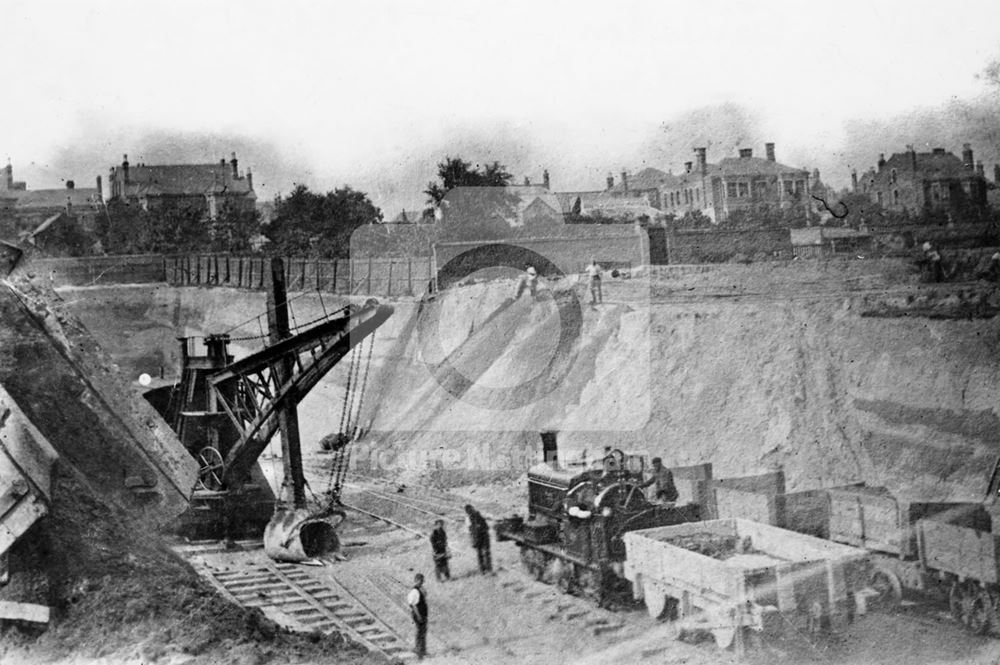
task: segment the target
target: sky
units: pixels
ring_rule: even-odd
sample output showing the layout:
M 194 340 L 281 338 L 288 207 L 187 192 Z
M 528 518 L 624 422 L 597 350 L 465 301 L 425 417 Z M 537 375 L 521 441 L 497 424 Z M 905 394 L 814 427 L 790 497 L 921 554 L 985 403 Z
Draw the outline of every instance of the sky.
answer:
M 424 204 L 423 190 L 443 157 L 456 154 L 474 162 L 500 160 L 521 181 L 525 175 L 538 182 L 547 168 L 555 190 L 600 189 L 607 173 L 653 166 L 678 172 L 696 145 L 708 145 L 710 162 L 747 147 L 762 155 L 764 141 L 776 142 L 779 161 L 822 170 L 825 180 L 844 186 L 852 168 L 867 169 L 881 152 L 902 151 L 906 132 L 885 132 L 913 114 L 953 113 L 956 104 L 982 104 L 992 92 L 979 75 L 1000 53 L 1000 2 L 964 0 L 956 5 L 918 0 L 872 2 L 665 2 L 455 2 L 353 1 L 127 2 L 91 0 L 85 3 L 0 0 L 0 40 L 5 66 L 0 85 L 0 160 L 8 157 L 30 189 L 62 186 L 65 178 L 89 185 L 127 153 L 131 163 L 214 162 L 236 150 L 242 168 L 252 167 L 257 194 L 264 200 L 302 183 L 321 191 L 347 184 L 367 192 L 388 217 Z M 1000 146 L 983 146 L 987 153 L 1000 161 Z M 960 140 L 952 130 L 938 140 Z

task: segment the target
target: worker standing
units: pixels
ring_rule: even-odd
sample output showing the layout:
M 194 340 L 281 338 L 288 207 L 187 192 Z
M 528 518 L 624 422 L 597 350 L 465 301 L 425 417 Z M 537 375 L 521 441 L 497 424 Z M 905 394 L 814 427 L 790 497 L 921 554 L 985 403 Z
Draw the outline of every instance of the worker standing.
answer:
M 416 629 L 415 646 L 415 653 L 420 660 L 426 656 L 426 637 L 428 622 L 428 609 L 425 592 L 423 588 L 424 576 L 419 573 L 415 575 L 413 588 L 409 592 L 407 600 Z
M 519 299 L 524 290 L 528 289 L 533 299 L 536 295 L 537 287 L 537 272 L 533 266 L 529 264 L 526 267 L 525 272 L 520 281 L 517 293 L 514 299 Z
M 930 271 L 930 276 L 932 281 L 938 283 L 942 282 L 944 278 L 944 274 L 941 255 L 938 251 L 934 249 L 930 242 L 924 242 L 922 246 L 924 254 L 924 259 Z
M 472 506 L 467 504 L 465 508 L 470 535 L 473 548 L 476 549 L 479 568 L 482 574 L 486 574 L 492 572 L 489 529 L 488 525 L 484 517 Z
M 440 518 L 434 521 L 435 527 L 431 532 L 430 539 L 435 567 L 435 574 L 439 582 L 450 580 L 449 557 L 447 542 L 447 535 L 444 528 L 444 522 Z
M 678 495 L 674 482 L 672 472 L 663 466 L 661 458 L 655 456 L 652 460 L 652 476 L 641 485 L 642 488 L 652 487 L 649 493 L 649 500 L 652 502 L 663 503 L 661 502 L 670 503 L 677 501 Z
M 601 282 L 602 269 L 596 262 L 593 258 L 591 262 L 585 269 L 587 274 L 591 297 L 591 305 L 597 304 L 603 302 Z

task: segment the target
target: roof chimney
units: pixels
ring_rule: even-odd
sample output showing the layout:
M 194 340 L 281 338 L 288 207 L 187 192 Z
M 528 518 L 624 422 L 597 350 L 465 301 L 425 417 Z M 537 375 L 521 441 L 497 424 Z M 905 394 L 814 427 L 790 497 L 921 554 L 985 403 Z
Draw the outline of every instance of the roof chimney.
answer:
M 944 148 L 940 147 L 935 147 L 932 151 L 934 155 L 942 155 L 946 154 L 946 152 Z
M 684 167 L 685 165 L 685 173 L 691 173 L 693 164 L 692 162 L 688 161 L 689 162 L 685 162 Z
M 878 169 L 880 172 L 882 170 L 886 163 L 885 156 L 884 158 L 884 153 L 880 153 L 879 158 L 877 163 Z
M 238 163 L 236 153 L 232 151 L 231 155 L 231 159 L 230 163 L 232 168 L 232 178 L 235 180 L 239 178 L 238 171 Z
M 549 173 L 546 168 L 546 170 L 543 170 L 543 186 L 547 189 L 551 188 L 550 187 L 550 178 Z
M 96 178 L 96 182 L 97 198 L 98 202 L 103 201 L 102 177 L 99 174 Z
M 252 172 L 249 166 L 246 173 L 247 184 L 249 189 L 249 190 L 253 191 L 253 187 Z
M 776 162 L 775 151 L 775 145 L 772 141 L 765 144 L 765 148 L 766 156 L 767 161 Z
M 524 186 L 530 186 L 530 180 L 526 175 L 523 182 Z
M 125 184 L 129 184 L 129 164 L 126 153 L 123 157 L 122 167 L 123 173 L 123 179 Z
M 707 172 L 707 148 L 703 147 L 693 148 L 696 155 L 696 160 L 700 173 L 704 176 Z
M 72 180 L 67 180 L 65 183 L 66 189 L 71 190 L 75 189 L 75 182 Z
M 743 148 L 739 150 L 739 156 L 741 159 L 750 158 L 752 157 L 752 148 Z
M 607 189 L 612 189 L 614 185 L 614 181 L 613 176 L 610 172 L 606 179 Z
M 915 149 L 912 144 L 906 146 L 908 152 L 910 156 L 912 170 L 917 171 L 917 154 Z
M 974 165 L 973 152 L 971 148 L 971 144 L 965 143 L 963 146 L 963 163 L 965 167 L 970 170 L 974 170 Z
M 852 192 L 857 193 L 858 189 L 858 177 L 856 169 L 852 169 L 851 174 Z
M 984 167 L 983 163 L 980 161 L 976 163 L 976 173 L 981 177 L 985 177 L 984 171 Z
M 624 192 L 628 193 L 628 187 L 627 174 L 624 168 L 621 172 L 621 179 L 622 185 Z

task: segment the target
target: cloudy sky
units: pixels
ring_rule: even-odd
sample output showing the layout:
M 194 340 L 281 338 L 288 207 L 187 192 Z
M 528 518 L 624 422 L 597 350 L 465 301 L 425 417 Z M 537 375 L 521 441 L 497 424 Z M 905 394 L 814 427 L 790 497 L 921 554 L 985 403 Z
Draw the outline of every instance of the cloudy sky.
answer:
M 978 76 L 1000 53 L 1000 4 L 996 0 L 846 2 L 489 2 L 137 2 L 36 2 L 0 0 L 0 33 L 5 73 L 0 80 L 0 158 L 11 157 L 17 179 L 27 180 L 29 188 L 57 187 L 69 177 L 82 186 L 128 153 L 131 162 L 213 161 L 236 150 L 243 167 L 252 166 L 261 197 L 288 191 L 297 181 L 319 190 L 348 184 L 368 192 L 388 216 L 423 203 L 421 191 L 445 155 L 460 155 L 473 161 L 500 160 L 520 179 L 549 169 L 555 189 L 599 189 L 607 173 L 651 165 L 677 171 L 696 145 L 708 145 L 712 162 L 745 145 L 762 153 L 764 141 L 776 141 L 779 161 L 822 169 L 824 179 L 844 185 L 852 167 L 867 168 L 882 153 L 939 141 L 955 152 L 970 131 L 984 143 L 993 135 L 951 125 L 956 113 L 979 125 L 993 121 L 998 92 Z M 976 145 L 979 155 L 1000 160 L 999 146 Z

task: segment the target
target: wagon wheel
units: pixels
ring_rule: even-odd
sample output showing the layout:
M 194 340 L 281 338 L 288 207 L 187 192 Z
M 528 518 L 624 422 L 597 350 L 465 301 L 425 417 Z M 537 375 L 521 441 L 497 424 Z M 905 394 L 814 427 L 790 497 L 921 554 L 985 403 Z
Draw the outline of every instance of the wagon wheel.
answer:
M 197 460 L 199 464 L 198 484 L 201 488 L 212 491 L 217 491 L 222 489 L 223 485 L 222 481 L 223 459 L 219 451 L 213 447 L 207 446 L 200 450 L 197 456 Z
M 869 578 L 869 585 L 877 594 L 872 600 L 872 606 L 875 608 L 890 608 L 894 607 L 900 603 L 902 598 L 902 589 L 901 584 L 897 576 L 892 572 L 883 568 L 875 568 L 872 572 Z
M 648 615 L 652 618 L 658 620 L 662 618 L 666 613 L 668 604 L 666 595 L 663 591 L 659 589 L 657 584 L 651 580 L 643 580 L 642 585 L 642 591 Z
M 969 588 L 967 619 L 965 623 L 968 628 L 973 634 L 979 635 L 983 635 L 989 632 L 992 609 L 990 599 L 986 591 L 981 589 L 974 591 Z
M 574 586 L 575 568 L 574 564 L 564 564 L 557 567 L 556 586 L 562 593 L 567 594 L 572 593 Z

